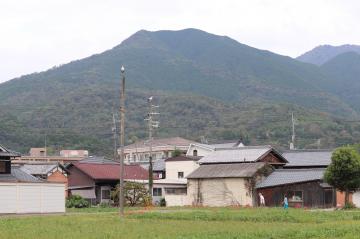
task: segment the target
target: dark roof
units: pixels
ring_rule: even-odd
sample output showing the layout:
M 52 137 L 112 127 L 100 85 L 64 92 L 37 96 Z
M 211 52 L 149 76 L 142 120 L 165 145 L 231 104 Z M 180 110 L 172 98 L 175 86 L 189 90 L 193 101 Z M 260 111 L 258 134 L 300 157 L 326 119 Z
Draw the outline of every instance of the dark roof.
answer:
M 17 166 L 12 166 L 11 169 L 11 174 L 0 174 L 0 182 L 43 182 L 43 181 L 27 173 L 22 170 Z
M 77 162 L 72 164 L 90 177 L 96 180 L 118 180 L 120 177 L 120 165 L 111 163 L 112 164 L 108 164 L 86 163 Z M 125 165 L 125 170 L 124 168 L 125 173 L 124 178 L 126 179 L 141 180 L 148 180 L 148 171 L 138 165 Z
M 285 158 L 269 145 L 263 146 L 247 146 L 231 148 L 227 148 L 217 149 L 209 154 L 205 156 L 201 159 L 199 161 L 200 164 L 221 163 L 233 163 L 254 162 L 259 161 L 265 156 L 269 153 L 272 152 L 275 154 L 285 163 L 287 162 Z
M 290 150 L 292 151 L 287 151 L 282 154 L 288 161 L 289 163 L 284 166 L 285 167 L 320 167 L 318 166 L 327 167 L 331 162 L 331 158 L 333 150 Z
M 232 164 L 208 164 L 202 165 L 186 177 L 189 179 L 206 178 L 238 178 L 236 177 L 243 178 L 252 177 L 260 169 L 264 167 L 266 163 L 260 162 L 256 163 L 252 163 Z
M 322 180 L 325 170 L 326 169 L 318 169 L 315 168 L 311 169 L 278 169 L 273 172 L 255 187 L 260 188 L 272 187 L 276 186 L 290 184 L 306 182 L 311 181 Z
M 203 157 L 199 156 L 191 156 L 179 155 L 181 156 L 172 157 L 165 160 L 166 162 L 177 161 L 197 161 L 201 159 Z
M 9 150 L 0 144 L 0 156 L 11 157 L 20 157 L 21 155 L 20 153 L 13 151 Z

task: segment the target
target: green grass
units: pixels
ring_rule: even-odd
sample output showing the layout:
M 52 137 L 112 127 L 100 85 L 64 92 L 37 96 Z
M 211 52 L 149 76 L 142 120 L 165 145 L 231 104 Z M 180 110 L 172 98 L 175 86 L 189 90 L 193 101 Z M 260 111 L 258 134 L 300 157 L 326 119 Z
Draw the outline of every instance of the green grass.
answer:
M 287 211 L 280 209 L 226 209 L 222 208 L 186 209 L 171 208 L 166 210 L 155 209 L 151 212 L 135 211 L 127 211 L 128 215 L 124 220 L 119 219 L 117 212 L 110 212 L 106 210 L 96 213 L 92 213 L 88 210 L 79 210 L 75 212 L 86 212 L 82 214 L 70 213 L 63 215 L 0 217 L 0 238 L 18 239 L 25 238 L 33 239 L 66 238 L 124 238 L 129 239 L 138 238 L 182 238 L 186 239 L 199 238 L 232 238 L 272 238 L 276 239 L 289 238 L 293 239 L 308 238 L 359 238 L 360 232 L 360 211 L 339 211 L 331 212 L 298 210 L 294 209 Z

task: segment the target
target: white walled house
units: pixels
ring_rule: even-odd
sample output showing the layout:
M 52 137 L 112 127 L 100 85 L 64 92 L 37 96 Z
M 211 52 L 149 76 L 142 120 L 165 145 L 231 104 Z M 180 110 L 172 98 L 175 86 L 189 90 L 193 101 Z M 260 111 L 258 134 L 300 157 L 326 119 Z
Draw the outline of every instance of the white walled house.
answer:
M 169 158 L 165 160 L 166 178 L 164 179 L 154 180 L 153 191 L 153 199 L 156 204 L 162 199 L 160 198 L 164 198 L 168 206 L 181 206 L 190 205 L 188 201 L 187 192 L 187 181 L 186 176 L 192 172 L 199 167 L 197 162 L 201 157 L 186 156 L 183 155 L 175 157 Z
M 216 150 L 220 149 L 235 148 L 240 147 L 244 147 L 243 143 L 241 141 L 237 141 L 237 142 L 228 143 L 216 144 L 210 144 L 192 143 L 190 144 L 186 153 L 186 156 L 206 156 L 210 154 Z
M 152 144 L 152 157 L 154 161 L 160 159 L 166 159 L 172 157 L 172 151 L 179 150 L 185 154 L 188 149 L 189 145 L 195 141 L 188 140 L 180 137 L 174 137 L 172 138 L 153 139 Z M 150 143 L 146 140 L 142 140 L 135 143 L 125 146 L 124 150 L 125 156 L 125 163 L 137 163 L 146 164 L 149 162 L 150 152 Z

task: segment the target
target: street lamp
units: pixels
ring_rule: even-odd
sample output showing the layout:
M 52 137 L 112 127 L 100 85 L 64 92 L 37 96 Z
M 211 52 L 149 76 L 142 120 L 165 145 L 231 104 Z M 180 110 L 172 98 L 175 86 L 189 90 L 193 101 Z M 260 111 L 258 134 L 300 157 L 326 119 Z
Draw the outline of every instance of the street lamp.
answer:
M 120 155 L 120 182 L 119 199 L 120 213 L 120 217 L 124 217 L 124 165 L 124 140 L 125 136 L 124 132 L 125 124 L 125 70 L 124 66 L 121 66 L 121 79 L 120 100 L 120 150 L 121 148 Z

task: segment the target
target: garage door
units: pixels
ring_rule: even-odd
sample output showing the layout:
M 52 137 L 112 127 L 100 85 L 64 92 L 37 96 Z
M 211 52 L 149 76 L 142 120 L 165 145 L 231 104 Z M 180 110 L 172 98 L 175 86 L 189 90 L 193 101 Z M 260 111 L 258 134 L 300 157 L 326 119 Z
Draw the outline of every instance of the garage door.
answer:
M 65 197 L 64 193 L 65 189 L 65 184 L 34 183 L 0 183 L 0 213 L 50 213 L 65 212 Z

